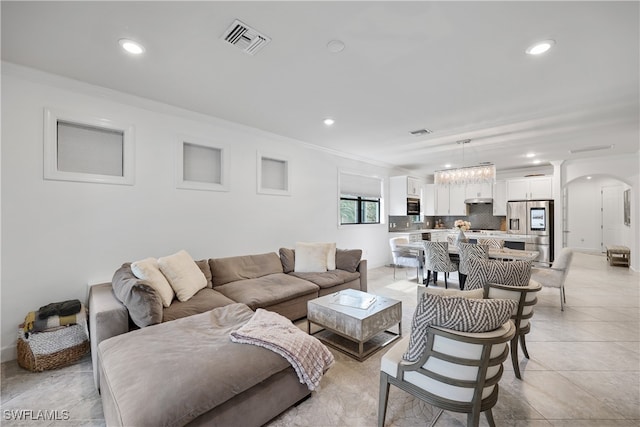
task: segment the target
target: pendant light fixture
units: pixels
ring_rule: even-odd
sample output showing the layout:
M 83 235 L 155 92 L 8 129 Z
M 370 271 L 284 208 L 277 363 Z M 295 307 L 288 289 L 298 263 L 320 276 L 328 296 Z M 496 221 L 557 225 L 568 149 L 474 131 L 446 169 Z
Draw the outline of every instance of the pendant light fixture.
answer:
M 434 174 L 434 183 L 440 185 L 460 184 L 477 183 L 484 183 L 495 182 L 495 178 L 496 174 L 495 165 L 491 164 L 485 164 L 474 166 L 464 167 L 464 146 L 472 141 L 470 139 L 466 139 L 455 142 L 462 146 L 462 161 L 463 167 L 453 169 L 437 170 Z

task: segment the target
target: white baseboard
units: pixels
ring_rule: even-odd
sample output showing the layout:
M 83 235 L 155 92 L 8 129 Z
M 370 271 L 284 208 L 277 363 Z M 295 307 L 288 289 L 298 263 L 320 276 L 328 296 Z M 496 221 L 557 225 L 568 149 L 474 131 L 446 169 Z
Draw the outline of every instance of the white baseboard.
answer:
M 17 358 L 17 348 L 15 344 L 7 346 L 1 348 L 0 355 L 0 361 L 3 363 L 9 361 L 16 360 Z

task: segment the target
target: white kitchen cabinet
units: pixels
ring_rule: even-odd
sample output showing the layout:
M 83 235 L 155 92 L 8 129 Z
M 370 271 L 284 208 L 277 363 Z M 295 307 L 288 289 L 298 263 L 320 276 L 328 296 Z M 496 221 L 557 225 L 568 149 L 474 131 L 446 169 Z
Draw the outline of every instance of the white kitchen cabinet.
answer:
M 506 186 L 507 200 L 523 200 L 546 199 L 553 199 L 552 184 L 552 177 L 543 176 L 541 177 L 536 177 L 513 179 L 506 180 Z
M 449 215 L 458 215 L 467 216 L 467 207 L 465 203 L 466 194 L 465 191 L 465 185 L 450 185 L 449 190 Z
M 466 204 L 464 203 L 465 197 L 465 185 L 435 185 L 435 215 L 466 215 Z
M 406 177 L 407 185 L 407 196 L 410 197 L 420 198 L 421 196 L 422 184 L 420 179 L 411 177 Z
M 506 181 L 501 180 L 495 182 L 493 186 L 493 216 L 506 216 L 507 206 Z
M 407 215 L 407 198 L 422 198 L 422 184 L 420 179 L 418 178 L 406 176 L 395 176 L 389 178 L 389 215 Z
M 449 215 L 449 185 L 435 185 L 435 215 Z
M 491 181 L 485 183 L 470 183 L 466 185 L 465 190 L 465 199 L 488 198 L 493 198 L 493 190 Z
M 423 188 L 423 203 L 422 208 L 424 215 L 428 216 L 432 216 L 436 215 L 436 184 L 425 184 Z

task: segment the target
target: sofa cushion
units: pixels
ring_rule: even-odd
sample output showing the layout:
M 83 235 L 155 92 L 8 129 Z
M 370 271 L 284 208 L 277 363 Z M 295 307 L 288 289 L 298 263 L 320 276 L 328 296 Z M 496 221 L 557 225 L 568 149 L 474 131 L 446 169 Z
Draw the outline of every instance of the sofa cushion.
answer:
M 210 268 L 208 261 L 208 259 L 202 259 L 204 260 L 199 260 L 195 261 L 196 264 L 200 269 L 205 277 L 207 281 L 207 283 L 206 287 L 211 288 L 212 288 L 212 276 Z
M 487 332 L 497 329 L 510 319 L 512 311 L 517 305 L 516 301 L 505 299 L 481 299 L 436 295 L 424 292 L 418 302 L 412 322 L 409 346 L 403 357 L 406 361 L 416 362 L 425 350 L 428 331 L 430 326 L 438 326 L 463 332 Z
M 343 270 L 353 273 L 356 272 L 362 256 L 362 250 L 358 249 L 336 249 L 336 269 Z
M 267 308 L 272 305 L 304 295 L 314 294 L 317 296 L 319 287 L 312 283 L 288 274 L 280 273 L 276 273 L 256 278 L 232 282 L 222 285 L 216 286 L 216 290 L 234 301 L 244 303 L 254 310 L 258 308 Z
M 115 296 L 119 300 L 124 304 L 128 311 L 131 319 L 138 327 L 144 327 L 162 322 L 163 310 L 163 306 L 161 298 L 158 292 L 145 281 L 137 278 L 132 272 L 130 263 L 124 263 L 114 274 L 112 281 L 112 285 Z
M 328 288 L 358 279 L 360 277 L 360 273 L 356 272 L 350 272 L 336 269 L 336 270 L 319 273 L 310 272 L 308 273 L 304 273 L 294 272 L 289 274 L 311 282 L 317 285 L 321 288 Z
M 262 254 L 239 256 L 233 257 L 210 259 L 209 263 L 212 275 L 213 286 L 215 287 L 236 281 L 247 279 L 252 279 L 271 274 L 284 272 L 279 256 L 275 252 Z
M 465 284 L 465 288 L 470 289 L 482 288 L 488 283 L 492 283 L 503 284 L 511 286 L 528 286 L 531 276 L 532 262 L 523 260 L 513 261 L 491 260 L 472 259 L 470 262 L 470 271 Z
M 174 320 L 185 317 L 205 312 L 215 308 L 224 306 L 235 303 L 235 302 L 214 289 L 208 288 L 204 288 L 199 291 L 191 298 L 188 301 L 182 302 L 176 299 L 171 305 L 163 310 L 163 322 Z
M 169 307 L 175 295 L 174 291 L 164 275 L 160 270 L 158 264 L 157 259 L 150 257 L 148 258 L 131 263 L 131 269 L 134 275 L 139 279 L 144 280 L 159 293 L 164 307 Z
M 206 287 L 207 281 L 205 276 L 192 258 L 184 249 L 174 254 L 167 256 L 158 259 L 158 264 L 161 270 L 173 288 L 179 301 L 187 301 L 197 292 L 201 289 Z
M 295 252 L 293 249 L 285 248 L 279 248 L 279 252 L 284 274 L 285 273 L 289 273 L 294 271 L 295 263 Z
M 257 346 L 237 344 L 230 341 L 229 333 L 245 324 L 254 314 L 249 308 L 241 304 L 232 304 L 211 311 L 123 334 L 103 341 L 99 345 L 99 362 L 101 366 L 101 386 L 105 394 L 113 399 L 107 424 L 130 426 L 182 426 L 278 373 L 288 369 L 295 375 L 287 361 L 276 353 Z

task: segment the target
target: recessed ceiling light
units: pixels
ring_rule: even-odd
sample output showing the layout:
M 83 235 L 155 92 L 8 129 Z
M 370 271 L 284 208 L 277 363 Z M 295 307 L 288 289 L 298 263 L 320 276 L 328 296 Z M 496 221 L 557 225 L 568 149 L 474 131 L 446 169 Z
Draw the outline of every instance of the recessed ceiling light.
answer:
M 542 40 L 544 41 L 537 42 L 529 47 L 530 48 L 527 48 L 525 52 L 530 55 L 538 55 L 546 52 L 555 44 L 555 40 Z
M 591 180 L 593 178 L 591 176 L 587 176 L 586 178 L 587 180 Z
M 338 53 L 345 49 L 345 43 L 339 40 L 332 40 L 328 42 L 327 47 L 328 51 L 332 53 Z
M 331 118 L 325 118 L 323 122 L 326 126 L 332 126 L 335 122 L 335 120 Z
M 449 168 L 453 165 L 449 164 L 445 164 L 444 166 L 445 168 Z
M 532 163 L 535 164 L 540 164 L 541 162 L 541 160 L 539 159 L 534 160 Z
M 531 158 L 535 157 L 535 153 L 527 153 L 526 156 L 527 158 Z
M 126 51 L 132 54 L 137 55 L 141 54 L 145 51 L 144 47 L 140 44 L 132 40 L 128 39 L 120 39 L 119 42 L 120 46 Z

